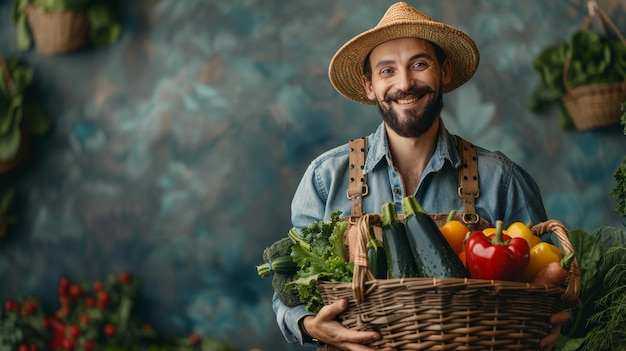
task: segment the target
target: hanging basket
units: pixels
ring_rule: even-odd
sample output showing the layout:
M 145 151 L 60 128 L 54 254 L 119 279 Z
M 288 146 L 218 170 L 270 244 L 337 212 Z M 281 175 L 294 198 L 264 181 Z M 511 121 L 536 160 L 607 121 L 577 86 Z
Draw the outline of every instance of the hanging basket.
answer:
M 621 105 L 626 99 L 626 80 L 620 82 L 601 84 L 593 84 L 571 88 L 567 80 L 567 75 L 572 57 L 568 57 L 564 65 L 563 74 L 563 81 L 566 92 L 561 96 L 561 100 L 572 119 L 576 128 L 582 131 L 614 125 L 620 123 L 621 109 Z M 624 46 L 626 46 L 626 41 L 610 18 L 599 8 L 590 9 L 590 13 L 585 22 L 583 28 L 588 28 L 591 21 L 596 12 L 599 15 L 606 32 L 606 25 L 610 26 L 619 38 Z
M 374 330 L 380 332 L 383 338 L 368 345 L 374 349 L 389 351 L 422 350 L 537 350 L 541 340 L 550 330 L 550 315 L 577 305 L 580 285 L 580 273 L 576 259 L 571 263 L 566 286 L 544 285 L 534 285 L 529 283 L 461 278 L 414 278 L 374 279 L 367 266 L 366 244 L 369 239 L 369 229 L 372 223 L 380 222 L 378 215 L 365 215 L 358 220 L 360 241 L 356 247 L 355 269 L 352 283 L 320 282 L 317 287 L 326 305 L 341 299 L 347 299 L 348 308 L 337 316 L 341 323 L 348 328 L 358 330 Z M 567 228 L 560 221 L 550 220 L 533 226 L 532 231 L 537 237 L 551 232 L 557 236 L 565 253 L 573 252 L 573 247 L 569 241 Z
M 49 55 L 59 54 L 75 50 L 81 48 L 88 42 L 89 26 L 87 14 L 85 12 L 45 11 L 41 8 L 34 6 L 29 3 L 27 7 L 28 20 L 34 37 L 37 52 Z

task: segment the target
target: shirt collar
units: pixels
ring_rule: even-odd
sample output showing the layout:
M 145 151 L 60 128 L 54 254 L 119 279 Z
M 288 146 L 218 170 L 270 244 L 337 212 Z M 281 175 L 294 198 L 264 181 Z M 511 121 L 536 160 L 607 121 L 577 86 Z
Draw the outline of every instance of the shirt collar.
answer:
M 445 127 L 442 120 L 440 118 L 440 126 L 438 134 L 437 145 L 432 158 L 427 167 L 437 170 L 441 168 L 446 160 L 457 169 L 460 165 L 461 161 L 458 149 L 458 141 L 455 135 L 451 134 Z M 387 164 L 391 167 L 391 161 L 389 156 L 389 150 L 387 137 L 383 121 L 374 132 L 368 138 L 368 145 L 369 149 L 364 169 L 365 174 L 371 172 L 383 159 L 387 159 Z

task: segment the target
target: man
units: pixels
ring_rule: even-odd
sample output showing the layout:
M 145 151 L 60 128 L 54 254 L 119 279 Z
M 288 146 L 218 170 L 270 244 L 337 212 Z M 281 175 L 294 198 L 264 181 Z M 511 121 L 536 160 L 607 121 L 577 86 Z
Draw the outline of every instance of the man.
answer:
M 458 185 L 461 162 L 458 147 L 459 139 L 448 133 L 440 117 L 443 106 L 442 95 L 460 86 L 472 77 L 478 65 L 479 55 L 474 42 L 468 35 L 453 27 L 435 21 L 406 3 L 399 2 L 391 6 L 376 27 L 357 35 L 338 50 L 330 63 L 329 77 L 336 90 L 347 98 L 361 103 L 377 105 L 384 119 L 376 131 L 367 137 L 368 149 L 363 171 L 367 179 L 368 191 L 362 199 L 363 213 L 380 213 L 382 204 L 393 201 L 400 210 L 402 198 L 414 194 L 428 213 L 447 213 L 454 208 L 461 213 L 465 209 Z M 508 224 L 518 221 L 539 223 L 547 219 L 539 190 L 533 179 L 522 169 L 502 154 L 477 147 L 479 191 L 473 205 L 478 216 L 491 223 L 501 219 Z M 308 167 L 296 191 L 292 204 L 292 224 L 299 229 L 321 220 L 329 220 L 331 213 L 340 210 L 347 216 L 351 215 L 352 201 L 345 195 L 350 183 L 349 151 L 346 144 L 320 155 Z M 317 315 L 305 310 L 303 306 L 287 307 L 275 295 L 273 305 L 281 331 L 289 342 L 312 346 L 322 343 L 340 350 L 366 351 L 373 350 L 365 345 L 381 337 L 377 332 L 349 330 L 336 321 L 336 316 L 348 306 L 345 300 L 323 307 Z M 552 348 L 560 332 L 560 325 L 570 318 L 566 311 L 552 316 L 553 329 L 542 341 L 541 346 L 548 350 Z

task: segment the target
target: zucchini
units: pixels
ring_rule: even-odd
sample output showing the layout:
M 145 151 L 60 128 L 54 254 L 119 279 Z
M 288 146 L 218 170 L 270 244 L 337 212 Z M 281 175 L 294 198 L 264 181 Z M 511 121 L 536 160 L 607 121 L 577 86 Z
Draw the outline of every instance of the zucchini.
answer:
M 371 272 L 376 279 L 387 279 L 387 268 L 386 255 L 382 241 L 378 240 L 375 236 L 372 228 L 370 228 L 370 239 L 366 246 L 368 254 L 368 264 Z
M 382 205 L 382 230 L 383 246 L 385 250 L 388 274 L 389 279 L 398 278 L 419 277 L 419 271 L 418 271 L 409 246 L 404 224 L 397 217 L 395 206 L 391 201 Z
M 424 211 L 421 205 L 413 195 L 402 199 L 402 206 L 405 218 L 404 223 L 409 245 L 415 261 L 418 270 L 423 277 L 450 278 L 465 278 L 469 276 L 463 264 L 457 255 L 441 233 L 436 223 L 428 213 Z
M 297 264 L 293 260 L 291 256 L 279 256 L 273 260 L 269 263 L 266 263 L 256 266 L 258 275 L 262 277 L 267 277 L 275 273 L 280 274 L 294 274 L 297 272 L 298 268 Z

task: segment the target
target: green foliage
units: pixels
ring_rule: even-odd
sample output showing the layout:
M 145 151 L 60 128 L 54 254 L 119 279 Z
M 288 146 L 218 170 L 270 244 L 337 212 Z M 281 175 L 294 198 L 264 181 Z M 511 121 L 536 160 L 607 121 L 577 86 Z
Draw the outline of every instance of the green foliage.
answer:
M 209 338 L 203 338 L 193 333 L 186 337 L 170 340 L 161 339 L 150 324 L 140 321 L 133 312 L 134 301 L 140 284 L 138 279 L 125 271 L 117 275 L 111 273 L 105 281 L 95 281 L 91 287 L 84 283 L 71 281 L 66 277 L 62 277 L 57 288 L 60 305 L 52 317 L 45 315 L 38 300 L 32 297 L 15 300 L 7 300 L 0 314 L 0 351 L 15 351 L 21 346 L 32 349 L 56 351 L 75 350 L 95 351 L 136 350 L 209 351 L 238 351 L 232 345 Z
M 614 174 L 614 177 L 617 182 L 615 186 L 611 191 L 611 196 L 617 201 L 617 205 L 614 212 L 623 216 L 626 216 L 626 154 L 621 163 L 616 170 Z M 623 113 L 621 117 L 621 123 L 624 127 L 624 135 L 626 135 L 626 101 L 621 105 L 621 109 Z
M 16 219 L 12 214 L 16 194 L 15 190 L 11 188 L 3 193 L 0 194 L 0 227 L 15 223 Z M 2 234 L 0 234 L 0 237 L 2 237 Z
M 51 337 L 51 332 L 45 329 L 43 324 L 44 314 L 38 300 L 32 297 L 27 297 L 14 300 L 6 300 L 0 312 L 0 351 L 12 351 L 17 349 L 17 345 L 34 345 L 37 349 L 41 350 L 45 349 L 45 340 Z
M 28 89 L 32 83 L 33 75 L 32 69 L 24 64 L 16 57 L 5 59 L 6 71 L 2 68 L 0 74 L 0 162 L 12 160 L 18 152 L 23 138 L 27 136 L 41 136 L 48 132 L 52 125 L 51 120 L 36 101 Z
M 302 229 L 302 236 L 294 229 L 290 230 L 289 236 L 294 242 L 291 255 L 300 268 L 292 281 L 286 285 L 287 289 L 297 289 L 301 302 L 306 303 L 306 309 L 313 312 L 317 312 L 325 305 L 316 286 L 319 281 L 340 282 L 352 282 L 353 270 L 353 263 L 349 261 L 347 251 L 343 239 L 349 223 L 339 219 L 340 212 L 336 212 L 331 215 L 330 221 L 324 222 L 316 222 Z
M 612 227 L 600 227 L 590 234 L 583 230 L 574 230 L 569 232 L 570 241 L 574 247 L 581 274 L 581 306 L 572 310 L 574 318 L 571 324 L 567 326 L 565 334 L 561 339 L 559 343 L 561 351 L 588 350 L 610 350 L 621 349 L 612 347 L 618 345 L 624 346 L 625 335 L 624 322 L 626 307 L 626 301 L 623 297 L 626 291 L 626 233 L 623 229 Z
M 626 349 L 626 260 L 621 263 L 617 263 L 608 270 L 604 280 L 604 285 L 608 290 L 606 294 L 596 301 L 598 311 L 590 317 L 589 322 L 597 326 L 589 333 L 586 339 L 586 350 L 622 350 Z M 616 246 L 607 250 L 606 255 L 613 257 L 619 256 L 626 257 L 626 246 Z
M 626 79 L 626 48 L 619 39 L 609 38 L 587 29 L 583 29 L 574 33 L 569 41 L 564 41 L 545 49 L 536 56 L 533 62 L 533 67 L 541 80 L 527 102 L 528 108 L 534 113 L 543 113 L 554 103 L 558 103 L 560 107 L 560 123 L 563 128 L 573 128 L 573 123 L 567 111 L 559 98 L 567 91 L 564 81 L 564 67 L 569 57 L 569 66 L 567 70 L 566 81 L 570 89 L 586 85 L 619 82 Z

